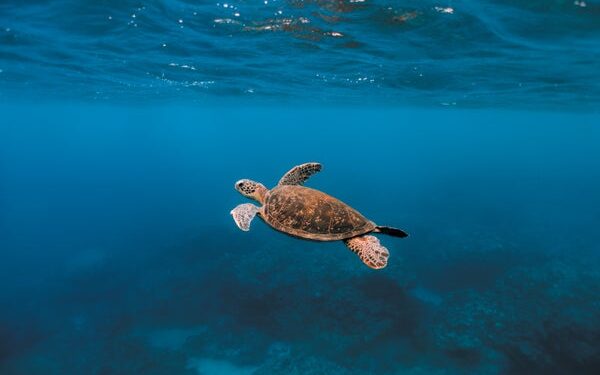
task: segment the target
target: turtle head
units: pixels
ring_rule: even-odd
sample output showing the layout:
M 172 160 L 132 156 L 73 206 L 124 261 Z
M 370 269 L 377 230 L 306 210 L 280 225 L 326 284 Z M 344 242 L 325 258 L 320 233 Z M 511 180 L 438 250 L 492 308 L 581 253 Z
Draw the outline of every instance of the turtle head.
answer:
M 257 182 L 247 179 L 243 179 L 235 182 L 235 189 L 239 192 L 246 197 L 250 198 L 262 203 L 267 192 L 267 188 L 263 185 Z

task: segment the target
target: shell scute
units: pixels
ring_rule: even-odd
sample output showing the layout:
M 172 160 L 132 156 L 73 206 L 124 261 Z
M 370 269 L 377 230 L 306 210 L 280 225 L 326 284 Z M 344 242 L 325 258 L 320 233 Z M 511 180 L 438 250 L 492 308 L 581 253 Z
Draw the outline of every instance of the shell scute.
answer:
M 317 190 L 295 185 L 277 187 L 271 191 L 267 197 L 264 208 L 264 219 L 276 229 L 298 237 L 324 241 L 343 239 L 370 232 L 375 228 L 375 224 L 368 220 L 357 211 L 346 204 L 337 199 Z

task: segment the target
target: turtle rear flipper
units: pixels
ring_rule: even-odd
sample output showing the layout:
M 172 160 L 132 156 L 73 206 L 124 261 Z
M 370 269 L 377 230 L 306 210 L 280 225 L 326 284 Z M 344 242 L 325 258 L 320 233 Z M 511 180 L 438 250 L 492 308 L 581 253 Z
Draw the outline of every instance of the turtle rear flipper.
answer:
M 400 229 L 387 226 L 377 226 L 374 231 L 375 232 L 385 234 L 396 237 L 403 238 L 407 237 L 408 233 Z
M 320 171 L 322 167 L 321 164 L 313 162 L 314 163 L 307 163 L 296 166 L 289 171 L 282 177 L 278 183 L 278 185 L 301 185 L 312 175 Z
M 245 231 L 249 231 L 251 222 L 260 209 L 256 206 L 250 203 L 244 203 L 246 204 L 241 204 L 234 208 L 230 213 L 233 217 L 236 224 L 241 230 Z
M 379 269 L 383 268 L 387 265 L 389 254 L 388 249 L 381 245 L 379 241 L 375 236 L 369 235 L 364 235 L 349 239 L 344 241 L 347 247 L 353 252 L 358 255 L 361 260 L 369 267 L 375 269 Z

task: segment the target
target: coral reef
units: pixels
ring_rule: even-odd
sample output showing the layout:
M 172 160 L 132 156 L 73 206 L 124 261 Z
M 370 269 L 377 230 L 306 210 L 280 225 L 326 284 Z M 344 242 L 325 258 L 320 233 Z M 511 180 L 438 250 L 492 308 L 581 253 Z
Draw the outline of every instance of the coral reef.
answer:
M 552 260 L 536 266 L 516 268 L 503 278 L 492 288 L 483 292 L 465 291 L 456 293 L 441 306 L 432 329 L 436 344 L 452 356 L 477 359 L 483 362 L 503 356 L 506 373 L 576 373 L 580 374 L 595 373 L 600 369 L 600 348 L 597 344 L 600 337 L 600 303 L 597 297 L 600 293 L 600 274 L 598 264 L 589 260 L 565 258 Z
M 240 240 L 214 230 L 206 233 L 215 239 L 206 247 L 206 236 L 194 238 L 184 245 L 146 251 L 143 264 L 131 263 L 131 257 L 103 257 L 102 262 L 68 263 L 66 272 L 46 288 L 44 298 L 33 302 L 52 308 L 39 312 L 37 325 L 16 332 L 9 328 L 19 314 L 3 314 L 0 372 L 8 374 L 67 374 L 88 373 L 209 374 L 228 373 L 251 374 L 445 374 L 596 373 L 599 368 L 600 277 L 598 257 L 577 258 L 555 251 L 544 258 L 531 251 L 526 257 L 516 257 L 520 242 L 504 243 L 483 229 L 462 246 L 460 233 L 445 233 L 446 246 L 436 245 L 436 239 L 424 244 L 431 251 L 402 256 L 392 249 L 393 261 L 384 272 L 375 272 L 363 266 L 347 248 L 337 243 L 314 244 L 282 236 L 254 236 Z M 486 266 L 490 274 L 474 272 Z

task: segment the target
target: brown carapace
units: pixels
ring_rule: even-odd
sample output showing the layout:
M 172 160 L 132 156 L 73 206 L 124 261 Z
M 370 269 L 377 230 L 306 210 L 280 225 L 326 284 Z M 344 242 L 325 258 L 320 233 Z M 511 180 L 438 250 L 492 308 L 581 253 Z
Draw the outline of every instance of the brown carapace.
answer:
M 231 213 L 238 227 L 248 232 L 252 220 L 257 213 L 272 228 L 298 238 L 320 241 L 330 241 L 343 240 L 347 247 L 358 256 L 368 266 L 374 269 L 384 268 L 387 264 L 389 253 L 376 237 L 368 233 L 382 233 L 397 237 L 407 237 L 407 233 L 399 229 L 377 225 L 343 202 L 321 191 L 301 186 L 311 175 L 320 171 L 322 166 L 318 163 L 306 163 L 293 168 L 283 176 L 276 187 L 269 191 L 264 185 L 250 180 L 239 180 L 234 187 L 243 195 L 262 203 L 262 208 L 249 203 L 238 205 Z

